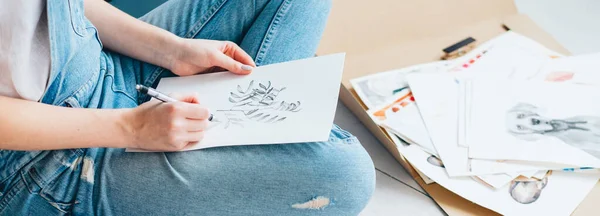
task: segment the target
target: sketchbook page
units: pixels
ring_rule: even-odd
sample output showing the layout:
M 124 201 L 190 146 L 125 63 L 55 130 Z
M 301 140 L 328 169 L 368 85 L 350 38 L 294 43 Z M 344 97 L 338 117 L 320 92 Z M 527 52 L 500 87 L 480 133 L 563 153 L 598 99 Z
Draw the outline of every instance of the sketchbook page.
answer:
M 546 61 L 542 66 L 532 69 L 533 73 L 529 79 L 571 83 L 580 84 L 600 84 L 600 74 L 597 69 L 600 68 L 600 53 L 592 53 L 594 54 L 589 54 L 553 59 Z M 522 68 L 521 71 L 527 70 L 529 68 Z
M 527 65 L 534 64 L 541 65 L 546 59 L 557 58 L 564 56 L 554 51 L 547 48 L 541 44 L 529 38 L 515 32 L 508 31 L 480 45 L 476 48 L 465 55 L 455 60 L 452 65 L 448 66 L 448 71 L 453 72 L 461 72 L 468 69 L 477 68 L 491 69 L 509 74 L 513 71 L 516 64 L 522 64 Z M 500 58 L 494 57 L 498 53 L 506 53 L 513 54 Z M 493 64 L 499 68 L 489 67 L 490 64 Z M 507 66 L 510 70 L 504 70 Z M 496 64 L 504 62 L 506 64 Z M 541 56 L 542 58 L 537 58 Z M 521 73 L 516 74 L 520 75 Z
M 481 175 L 477 176 L 473 176 L 473 178 L 477 181 L 481 181 L 482 183 L 494 188 L 501 188 L 511 182 L 514 178 L 507 174 L 501 173 L 499 174 Z
M 438 72 L 442 70 L 453 61 L 438 61 L 434 62 L 412 66 L 400 69 L 377 73 L 370 75 L 353 79 L 350 82 L 353 88 L 359 97 L 369 110 L 387 103 L 391 100 L 393 100 L 404 94 L 403 90 L 408 89 L 408 84 L 406 80 L 406 75 L 412 73 L 421 73 Z
M 397 94 L 396 93 L 396 98 L 392 98 L 393 100 L 384 103 L 372 109 L 367 110 L 367 112 L 373 121 L 380 125 L 382 121 L 384 121 L 389 118 L 389 116 L 403 109 L 408 105 L 414 103 L 414 99 L 411 91 L 407 88 L 402 90 Z
M 418 107 L 416 103 L 411 103 L 406 106 L 402 109 L 397 111 L 390 114 L 386 120 L 382 121 L 382 126 L 394 132 L 395 133 L 400 134 L 413 142 L 413 144 L 417 145 L 421 147 L 427 152 L 434 155 L 438 155 L 433 144 L 432 143 L 428 132 L 424 122 L 419 111 Z
M 415 98 L 415 101 L 426 127 L 433 145 L 435 149 L 444 163 L 447 171 L 450 176 L 470 175 L 468 156 L 468 149 L 457 145 L 457 106 L 456 102 L 458 90 L 455 78 L 452 74 L 444 73 L 437 73 L 435 74 L 412 74 L 408 76 L 409 84 Z
M 248 75 L 237 75 L 227 72 L 206 74 L 193 76 L 166 78 L 162 79 L 157 87 L 159 91 L 166 93 L 181 92 L 193 92 L 198 94 L 202 105 L 208 107 L 217 119 L 206 132 L 201 142 L 186 149 L 191 150 L 222 146 L 314 142 L 327 140 L 332 126 L 337 103 L 345 55 L 342 53 L 257 67 Z
M 579 167 L 600 167 L 600 126 L 600 102 L 590 98 L 600 98 L 600 88 L 595 86 L 545 82 L 525 81 L 503 81 L 483 79 L 478 79 L 473 82 L 472 135 L 473 142 L 469 145 L 470 149 L 469 155 L 474 158 L 506 160 L 532 161 L 562 164 Z
M 500 188 L 496 189 L 489 187 L 478 182 L 470 177 L 454 177 L 450 178 L 444 170 L 438 163 L 431 159 L 433 156 L 419 149 L 412 146 L 402 148 L 398 148 L 400 152 L 411 164 L 440 185 L 466 199 L 484 207 L 497 212 L 503 215 L 570 215 L 583 200 L 592 189 L 600 178 L 600 174 L 596 173 L 592 174 L 582 173 L 552 172 L 547 172 L 541 180 L 533 179 L 519 178 Z
M 409 145 L 407 145 L 401 140 L 397 137 L 393 135 L 395 134 L 393 132 L 388 130 L 389 129 L 384 129 L 385 132 L 390 136 L 391 140 L 395 143 L 398 148 L 405 148 Z M 411 165 L 426 184 L 436 183 L 428 177 L 415 167 L 416 166 Z

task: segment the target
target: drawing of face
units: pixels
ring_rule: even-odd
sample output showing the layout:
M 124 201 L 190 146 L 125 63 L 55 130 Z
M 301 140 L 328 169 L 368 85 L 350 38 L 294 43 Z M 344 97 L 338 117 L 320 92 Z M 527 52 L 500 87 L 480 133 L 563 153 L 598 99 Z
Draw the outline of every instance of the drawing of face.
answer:
M 521 176 L 512 181 L 509 187 L 509 193 L 514 200 L 522 204 L 529 204 L 534 202 L 538 200 L 543 190 L 546 186 L 548 182 L 548 176 L 552 174 L 550 170 L 542 179 L 530 178 L 526 178 Z
M 541 133 L 545 131 L 553 130 L 554 128 L 550 119 L 547 119 L 534 113 L 529 112 L 525 111 L 515 111 L 507 113 L 507 129 L 512 132 L 517 133 L 523 134 L 532 133 Z
M 436 166 L 440 167 L 445 168 L 444 164 L 443 163 L 440 159 L 433 155 L 432 155 L 427 158 L 427 160 L 428 162 L 433 165 Z

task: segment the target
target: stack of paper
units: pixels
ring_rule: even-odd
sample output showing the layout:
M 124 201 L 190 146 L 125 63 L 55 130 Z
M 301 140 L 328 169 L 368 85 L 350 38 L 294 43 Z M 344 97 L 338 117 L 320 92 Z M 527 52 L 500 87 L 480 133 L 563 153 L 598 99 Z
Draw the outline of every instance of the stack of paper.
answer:
M 490 209 L 505 215 L 537 214 L 569 215 L 585 197 L 600 178 L 600 172 L 596 172 L 596 168 L 600 168 L 600 101 L 596 102 L 600 95 L 600 73 L 595 73 L 600 67 L 600 54 L 565 57 L 523 36 L 510 31 L 483 44 L 463 57 L 452 60 L 429 63 L 359 78 L 351 81 L 354 89 L 366 106 L 372 119 L 387 131 L 397 144 L 398 149 L 419 172 L 427 183 L 436 182 L 459 195 Z

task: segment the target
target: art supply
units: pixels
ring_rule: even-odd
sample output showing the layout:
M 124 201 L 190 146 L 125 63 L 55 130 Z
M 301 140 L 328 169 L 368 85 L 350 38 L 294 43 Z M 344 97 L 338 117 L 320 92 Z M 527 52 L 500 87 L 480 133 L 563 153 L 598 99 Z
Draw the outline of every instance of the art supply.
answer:
M 253 69 L 253 73 L 246 75 L 239 75 L 228 72 L 213 73 L 182 77 L 171 77 L 161 79 L 156 89 L 163 93 L 182 92 L 192 92 L 197 93 L 201 104 L 210 108 L 218 122 L 211 122 L 210 129 L 206 131 L 203 138 L 199 143 L 190 146 L 183 150 L 191 150 L 225 146 L 298 143 L 311 142 L 321 142 L 329 139 L 337 106 L 345 55 L 342 53 L 262 66 Z M 126 151 L 141 151 L 136 149 L 129 149 Z
M 141 93 L 144 94 L 148 95 L 154 98 L 163 102 L 175 102 L 179 101 L 150 87 L 147 87 L 143 85 L 137 84 L 136 86 L 136 90 Z M 213 114 L 211 113 L 207 120 L 210 121 L 219 121 L 215 119 Z

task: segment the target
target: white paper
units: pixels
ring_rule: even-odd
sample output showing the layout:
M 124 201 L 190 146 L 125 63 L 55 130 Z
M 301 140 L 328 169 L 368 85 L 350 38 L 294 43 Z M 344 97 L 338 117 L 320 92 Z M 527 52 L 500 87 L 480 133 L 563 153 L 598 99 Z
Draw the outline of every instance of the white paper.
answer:
M 600 67 L 600 53 L 592 53 L 583 55 L 573 56 L 551 59 L 546 61 L 541 65 L 533 65 L 539 67 L 531 69 L 529 68 L 519 68 L 520 73 L 529 73 L 528 79 L 533 80 L 540 80 L 571 83 L 578 84 L 600 84 L 600 74 L 598 70 Z
M 211 128 L 207 130 L 201 142 L 186 149 L 191 150 L 222 146 L 314 142 L 327 140 L 332 126 L 337 103 L 345 55 L 342 53 L 257 67 L 250 75 L 237 75 L 227 72 L 207 74 L 185 77 L 163 78 L 156 89 L 164 93 L 188 93 L 193 92 L 199 95 L 201 105 L 208 107 L 219 121 L 211 124 Z
M 594 98 L 600 98 L 600 88 L 595 86 L 558 83 L 527 81 L 503 81 L 483 79 L 473 80 L 472 126 L 470 129 L 473 142 L 469 144 L 469 155 L 474 158 L 546 162 L 570 165 L 563 167 L 600 167 L 600 102 Z
M 457 120 L 458 116 L 456 100 L 458 91 L 458 84 L 454 75 L 447 73 L 439 73 L 437 74 L 414 74 L 409 76 L 409 83 L 424 122 L 435 150 L 445 165 L 446 170 L 450 176 L 461 176 L 484 175 L 512 172 L 517 172 L 543 170 L 556 168 L 545 164 L 524 165 L 512 164 L 506 164 L 496 161 L 478 161 L 469 158 L 470 143 L 468 148 L 457 145 L 458 139 Z
M 382 122 L 382 126 L 397 134 L 401 134 L 402 137 L 406 137 L 407 139 L 413 141 L 410 143 L 420 146 L 427 152 L 434 155 L 438 155 L 433 144 L 432 143 L 426 127 L 420 113 L 416 103 L 411 103 L 405 107 L 401 110 L 392 114 L 388 115 L 388 119 Z
M 413 73 L 422 73 L 437 72 L 448 66 L 453 61 L 439 61 L 430 63 L 417 65 L 405 68 L 378 73 L 367 76 L 357 78 L 350 80 L 351 83 L 355 91 L 362 101 L 367 107 L 369 109 L 373 109 L 399 97 L 399 94 L 403 94 L 402 90 L 407 89 L 408 85 L 406 78 L 407 75 Z
M 464 198 L 484 207 L 497 212 L 503 215 L 570 215 L 593 188 L 600 177 L 599 173 L 583 173 L 555 172 L 547 173 L 542 180 L 530 179 L 512 181 L 501 188 L 495 189 L 491 188 L 480 183 L 470 177 L 457 177 L 449 178 L 443 168 L 428 162 L 431 155 L 414 146 L 409 146 L 405 147 L 398 147 L 401 154 L 414 166 L 437 183 Z

